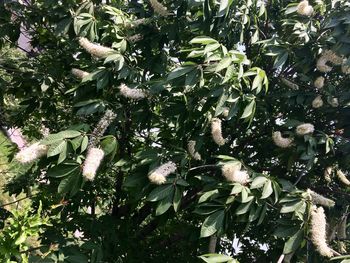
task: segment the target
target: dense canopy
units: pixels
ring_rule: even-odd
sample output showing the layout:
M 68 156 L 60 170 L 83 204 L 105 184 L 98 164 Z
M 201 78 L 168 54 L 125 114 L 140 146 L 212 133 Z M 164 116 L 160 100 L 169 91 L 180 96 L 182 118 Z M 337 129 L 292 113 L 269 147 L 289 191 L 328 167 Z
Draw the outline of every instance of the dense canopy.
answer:
M 1 126 L 7 136 L 1 139 L 1 183 L 6 200 L 0 199 L 0 257 L 6 262 L 257 262 L 350 262 L 347 221 L 350 202 L 350 108 L 350 3 L 345 0 L 312 0 L 308 1 L 262 0 L 143 0 L 61 0 L 32 0 L 8 1 L 0 1 L 0 80 Z

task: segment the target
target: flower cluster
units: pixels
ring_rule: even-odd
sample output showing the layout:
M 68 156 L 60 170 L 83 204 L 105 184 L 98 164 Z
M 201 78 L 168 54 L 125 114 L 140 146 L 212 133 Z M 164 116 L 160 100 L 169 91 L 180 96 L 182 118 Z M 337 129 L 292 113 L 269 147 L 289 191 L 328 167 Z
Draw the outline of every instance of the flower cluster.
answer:
M 347 178 L 343 171 L 341 170 L 337 170 L 336 174 L 338 178 L 344 185 L 349 186 L 350 186 L 350 182 Z
M 176 164 L 170 161 L 158 167 L 154 170 L 151 173 L 148 177 L 149 177 L 149 179 L 152 183 L 160 185 L 160 184 L 164 184 L 168 175 L 175 172 L 176 170 Z
M 281 132 L 277 131 L 272 134 L 272 138 L 276 146 L 283 148 L 287 148 L 291 146 L 293 142 L 293 139 L 291 138 L 286 138 L 282 137 L 282 136 Z
M 306 123 L 299 125 L 296 127 L 296 131 L 297 135 L 302 136 L 308 134 L 310 134 L 314 132 L 314 125 L 313 125 L 309 123 Z
M 323 106 L 323 101 L 321 96 L 320 95 L 316 97 L 312 102 L 312 107 L 315 108 L 319 108 Z
M 344 62 L 341 67 L 342 74 L 343 73 L 347 75 L 349 75 L 350 73 L 350 65 L 349 65 Z
M 332 98 L 330 101 L 330 105 L 333 107 L 338 107 L 339 105 L 339 103 L 338 98 Z
M 319 76 L 319 78 L 318 76 L 314 82 L 314 86 L 318 89 L 319 89 L 323 88 L 324 84 L 325 78 L 321 76 Z
M 216 144 L 217 144 L 220 146 L 224 145 L 226 142 L 227 141 L 223 138 L 222 133 L 221 120 L 217 118 L 213 118 L 211 122 L 211 129 L 212 137 Z
M 188 151 L 191 157 L 196 160 L 201 160 L 201 155 L 197 152 L 195 148 L 196 144 L 197 143 L 193 140 L 190 140 L 188 143 Z
M 281 78 L 282 83 L 286 85 L 288 87 L 294 90 L 296 90 L 300 87 L 298 85 L 289 80 L 285 78 Z
M 10 128 L 6 130 L 7 136 L 9 137 L 10 141 L 14 143 L 21 149 L 25 147 L 27 143 L 27 142 L 22 133 L 20 128 Z
M 120 88 L 119 86 L 120 92 L 124 97 L 136 100 L 138 100 L 142 99 L 146 97 L 146 93 L 140 89 L 132 89 L 127 86 L 128 85 L 122 84 L 121 83 Z
M 317 61 L 317 62 L 316 66 L 319 71 L 324 72 L 330 72 L 332 69 L 332 67 L 327 65 L 327 62 L 329 62 L 335 65 L 340 65 L 344 62 L 343 61 L 342 57 L 338 56 L 337 54 L 330 50 L 327 50 L 322 53 L 320 58 Z
M 154 12 L 161 16 L 167 17 L 166 16 L 170 15 L 170 14 L 167 10 L 165 6 L 164 6 L 156 0 L 150 0 L 150 3 L 152 7 L 154 10 Z
M 247 172 L 248 171 L 241 170 L 242 166 L 240 162 L 231 162 L 224 164 L 221 169 L 223 176 L 230 182 L 234 182 L 239 183 L 243 185 L 247 183 L 249 180 L 249 176 Z
M 81 47 L 82 47 L 90 54 L 98 58 L 104 58 L 114 52 L 114 49 L 107 47 L 102 46 L 91 42 L 86 38 L 82 37 L 79 38 L 79 43 Z
M 126 39 L 130 42 L 133 43 L 135 43 L 143 39 L 143 35 L 141 34 L 135 34 L 130 36 Z
M 97 171 L 99 167 L 104 156 L 104 154 L 103 150 L 95 147 L 91 147 L 93 148 L 89 148 L 86 158 L 83 165 L 83 170 L 82 172 L 83 176 L 86 180 L 93 181 L 95 177 Z
M 307 0 L 304 0 L 302 1 L 298 4 L 297 9 L 298 14 L 305 16 L 311 16 L 314 10 L 312 6 L 311 6 Z
M 328 257 L 332 257 L 333 253 L 332 249 L 328 246 L 326 239 L 326 218 L 323 207 L 318 207 L 314 206 L 311 212 L 311 225 L 310 227 L 311 239 L 317 251 L 323 256 Z
M 332 207 L 336 204 L 335 203 L 334 201 L 323 196 L 315 192 L 310 189 L 307 189 L 307 193 L 308 193 L 313 204 L 321 205 L 327 207 Z
M 133 21 L 129 24 L 131 28 L 132 27 L 138 27 L 138 26 L 147 24 L 152 20 L 148 18 L 140 18 L 142 19 L 138 19 Z
M 76 77 L 80 79 L 82 79 L 88 76 L 90 74 L 87 72 L 76 68 L 72 68 L 71 71 L 72 74 Z
M 15 157 L 15 159 L 19 161 L 21 163 L 29 163 L 34 161 L 46 155 L 48 150 L 48 147 L 49 146 L 40 144 L 40 141 L 29 146 L 24 148 L 17 153 Z
M 48 136 L 50 133 L 50 129 L 43 124 L 42 124 L 40 128 L 40 132 L 44 138 Z
M 229 108 L 225 107 L 223 110 L 222 115 L 223 116 L 226 118 L 228 117 L 230 109 L 229 111 Z
M 98 142 L 98 138 L 102 137 L 108 127 L 113 121 L 116 117 L 116 114 L 111 110 L 107 110 L 103 116 L 100 120 L 95 128 L 92 133 L 92 137 L 91 137 L 89 142 L 89 146 L 92 147 L 96 146 Z

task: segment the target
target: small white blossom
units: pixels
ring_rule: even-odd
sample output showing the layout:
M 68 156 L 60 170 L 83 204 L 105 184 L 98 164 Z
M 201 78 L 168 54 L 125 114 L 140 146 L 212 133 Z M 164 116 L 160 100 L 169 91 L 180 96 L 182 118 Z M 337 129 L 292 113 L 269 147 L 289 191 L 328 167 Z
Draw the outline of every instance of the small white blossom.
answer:
M 72 74 L 76 77 L 80 79 L 82 79 L 88 76 L 90 74 L 87 72 L 76 68 L 72 68 L 71 71 Z
M 348 64 L 346 64 L 345 60 L 341 67 L 342 74 L 343 73 L 347 75 L 349 75 L 350 73 L 350 65 Z
M 221 120 L 217 118 L 213 118 L 211 122 L 211 129 L 212 137 L 216 144 L 217 144 L 220 146 L 224 145 L 226 142 L 227 141 L 223 138 L 222 133 Z
M 332 98 L 330 101 L 330 105 L 333 107 L 338 107 L 339 105 L 339 103 L 338 98 Z
M 313 243 L 317 251 L 323 256 L 328 257 L 332 257 L 333 253 L 332 249 L 328 246 L 326 239 L 326 218 L 323 207 L 316 208 L 314 206 L 311 212 L 311 224 L 310 228 L 311 240 Z
M 288 87 L 294 90 L 296 90 L 300 87 L 298 85 L 289 80 L 285 78 L 281 78 L 282 83 L 283 83 Z
M 315 192 L 310 189 L 307 189 L 307 193 L 308 193 L 313 204 L 321 205 L 327 207 L 332 207 L 336 204 L 335 203 L 334 201 L 323 196 Z
M 166 177 L 170 174 L 175 172 L 176 170 L 176 164 L 173 162 L 170 161 L 158 167 L 154 170 L 151 173 L 148 177 L 149 177 L 149 179 L 152 183 L 160 185 L 160 184 L 164 184 L 166 181 Z
M 226 119 L 228 117 L 229 113 L 229 108 L 225 107 L 222 113 L 222 114 Z
M 242 165 L 241 164 L 240 162 L 231 162 L 224 164 L 221 169 L 224 177 L 225 177 L 227 181 L 231 182 L 235 182 L 239 183 L 243 185 L 247 183 L 249 180 L 249 176 L 247 172 L 248 171 L 241 170 Z
M 289 138 L 283 138 L 281 132 L 277 131 L 273 133 L 272 138 L 276 146 L 283 148 L 287 148 L 291 146 L 293 142 L 293 139 Z
M 325 78 L 321 76 L 319 76 L 314 82 L 314 86 L 318 89 L 319 89 L 323 88 L 324 84 Z
M 343 171 L 339 169 L 340 170 L 337 170 L 336 174 L 338 178 L 344 185 L 349 186 L 350 186 L 350 182 L 347 178 Z
M 326 167 L 324 171 L 324 176 L 325 180 L 329 183 L 331 182 L 332 168 L 333 167 Z
M 83 173 L 82 171 L 83 176 L 86 180 L 93 181 L 95 177 L 97 171 L 99 167 L 104 156 L 104 151 L 101 149 L 94 147 L 93 148 L 89 148 L 86 158 L 83 165 Z
M 296 133 L 301 136 L 315 132 L 314 131 L 314 125 L 313 125 L 309 123 L 303 123 L 305 124 L 298 125 L 296 128 Z
M 323 106 L 323 101 L 321 96 L 317 96 L 312 102 L 312 107 L 315 108 L 319 108 Z
M 136 100 L 138 100 L 142 99 L 146 97 L 146 93 L 140 89 L 132 89 L 127 86 L 128 85 L 122 84 L 121 83 L 120 88 L 119 86 L 120 92 L 124 97 Z
M 34 161 L 46 155 L 48 150 L 48 147 L 49 146 L 40 144 L 40 141 L 29 146 L 24 148 L 19 152 L 16 154 L 15 159 L 19 161 L 21 163 L 29 163 Z
M 312 6 L 310 6 L 308 1 L 306 0 L 304 0 L 300 2 L 297 7 L 297 11 L 300 15 L 307 16 L 311 16 L 313 12 L 314 11 Z
M 48 128 L 43 124 L 42 124 L 40 129 L 40 133 L 42 134 L 44 138 L 48 136 L 50 133 L 50 129 Z
M 194 140 L 190 140 L 188 143 L 188 151 L 191 157 L 196 160 L 201 160 L 201 155 L 197 152 L 195 148 L 196 146 L 196 142 Z
M 150 3 L 152 7 L 154 10 L 154 12 L 161 16 L 167 17 L 166 16 L 170 15 L 170 14 L 167 10 L 165 6 L 164 6 L 156 0 L 150 0 Z
M 79 38 L 79 43 L 81 47 L 82 47 L 90 54 L 98 58 L 105 58 L 115 51 L 114 49 L 107 47 L 102 46 L 91 42 L 86 38 L 82 37 Z

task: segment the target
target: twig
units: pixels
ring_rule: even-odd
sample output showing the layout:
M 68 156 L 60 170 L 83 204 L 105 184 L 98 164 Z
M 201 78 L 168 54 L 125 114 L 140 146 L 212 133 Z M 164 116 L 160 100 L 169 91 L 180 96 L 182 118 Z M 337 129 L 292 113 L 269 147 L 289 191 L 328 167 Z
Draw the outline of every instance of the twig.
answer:
M 201 166 L 193 167 L 189 169 L 189 171 L 193 171 L 198 169 L 207 168 L 216 168 L 219 166 L 215 165 L 203 165 Z
M 8 203 L 6 203 L 0 206 L 0 208 L 2 208 L 9 205 L 20 202 L 21 201 L 32 197 L 36 195 L 30 195 L 25 197 L 24 197 Z

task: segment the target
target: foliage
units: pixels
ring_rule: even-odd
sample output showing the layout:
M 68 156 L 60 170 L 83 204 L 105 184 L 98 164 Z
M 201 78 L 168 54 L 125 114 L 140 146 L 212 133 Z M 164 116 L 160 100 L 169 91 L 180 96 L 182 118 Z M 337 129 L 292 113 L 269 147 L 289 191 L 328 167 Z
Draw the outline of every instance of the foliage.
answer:
M 330 262 L 321 256 L 310 240 L 310 213 L 315 202 L 305 190 L 309 188 L 335 201 L 335 206 L 325 210 L 330 229 L 338 229 L 348 212 L 348 190 L 336 177 L 336 170 L 350 172 L 349 121 L 349 76 L 343 69 L 349 66 L 350 44 L 349 2 L 345 1 L 309 1 L 315 11 L 310 17 L 297 13 L 298 2 L 280 0 L 268 1 L 253 0 L 235 1 L 116 1 L 63 1 L 37 0 L 0 3 L 0 33 L 1 53 L 16 46 L 21 28 L 30 36 L 31 52 L 0 61 L 0 83 L 4 125 L 21 128 L 29 139 L 47 146 L 47 156 L 23 166 L 14 159 L 11 164 L 16 168 L 16 177 L 9 181 L 5 190 L 16 195 L 24 192 L 31 197 L 33 209 L 43 210 L 28 217 L 45 222 L 47 216 L 51 224 L 42 223 L 41 227 L 17 232 L 20 236 L 40 231 L 41 247 L 28 254 L 30 263 L 41 258 L 47 262 L 185 262 L 276 262 L 281 254 L 292 256 L 292 262 Z M 93 138 L 105 154 L 94 181 L 86 180 L 82 172 Z M 147 177 L 168 160 L 177 164 L 176 172 L 167 176 L 164 185 L 152 184 Z M 341 63 L 333 63 L 331 72 L 323 73 L 316 69 L 317 62 L 324 50 L 331 50 L 343 58 Z M 249 183 L 227 181 L 222 175 L 225 165 L 239 165 L 249 176 Z M 92 55 L 79 42 L 79 36 L 114 50 L 103 56 Z M 340 237 L 340 231 L 334 231 L 328 240 L 330 246 L 344 256 L 349 246 L 346 237 Z M 117 114 L 101 137 L 96 135 L 99 121 L 108 108 Z M 214 118 L 220 119 L 225 145 L 218 146 L 213 139 L 211 123 Z M 281 131 L 285 137 L 293 138 L 292 146 L 280 149 L 272 142 L 273 131 Z M 3 257 L 13 261 L 24 248 L 15 242 L 11 249 L 1 250 Z M 214 235 L 220 238 L 215 250 L 223 255 L 208 254 L 208 243 Z M 295 130 L 302 123 L 313 123 L 315 131 L 301 134 Z M 124 85 L 146 98 L 132 99 L 119 88 Z M 3 236 L 22 220 L 11 211 L 13 223 L 3 229 Z M 190 140 L 195 141 L 194 149 L 202 158 L 193 158 L 187 147 Z M 313 83 L 320 76 L 326 77 L 324 88 L 316 89 Z M 233 252 L 232 243 L 236 237 L 240 240 L 242 253 Z M 312 101 L 321 94 L 324 104 L 319 108 L 312 108 Z M 87 72 L 81 79 L 71 73 L 73 67 Z M 328 177 L 323 176 L 326 167 L 333 168 Z M 44 136 L 41 131 L 45 127 L 50 129 L 50 135 Z

